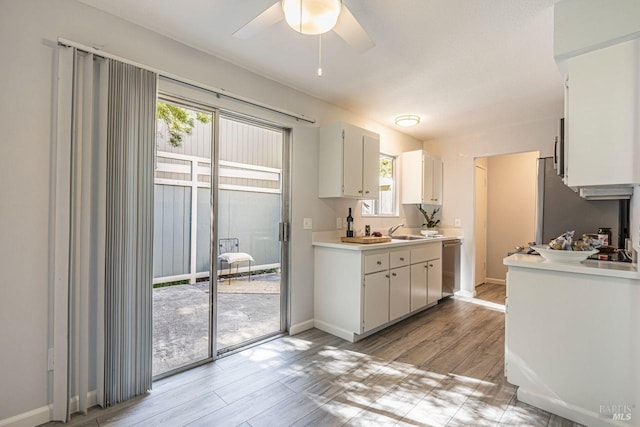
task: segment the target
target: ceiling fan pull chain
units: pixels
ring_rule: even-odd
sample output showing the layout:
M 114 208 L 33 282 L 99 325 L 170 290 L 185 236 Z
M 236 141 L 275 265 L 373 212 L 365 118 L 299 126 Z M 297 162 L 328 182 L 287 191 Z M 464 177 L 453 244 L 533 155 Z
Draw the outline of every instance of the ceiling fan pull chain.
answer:
M 318 77 L 321 77 L 322 75 L 322 35 L 319 35 L 319 45 L 318 64 L 318 68 L 317 73 Z

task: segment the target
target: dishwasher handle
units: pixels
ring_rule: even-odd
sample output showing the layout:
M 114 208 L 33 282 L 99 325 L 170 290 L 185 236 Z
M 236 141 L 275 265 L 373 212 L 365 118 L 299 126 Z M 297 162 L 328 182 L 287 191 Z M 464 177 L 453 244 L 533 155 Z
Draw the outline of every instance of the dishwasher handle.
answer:
M 452 247 L 461 246 L 462 244 L 462 242 L 458 241 L 455 241 L 451 242 L 443 242 L 443 248 Z

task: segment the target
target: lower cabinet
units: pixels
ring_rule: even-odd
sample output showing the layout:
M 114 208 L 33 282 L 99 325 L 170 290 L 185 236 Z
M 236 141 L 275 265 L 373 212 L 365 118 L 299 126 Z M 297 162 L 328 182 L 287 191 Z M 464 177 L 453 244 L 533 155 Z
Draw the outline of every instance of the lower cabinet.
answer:
M 427 296 L 427 304 L 435 303 L 442 298 L 442 267 L 441 258 L 439 259 L 435 259 L 427 261 L 427 285 L 428 289 Z
M 364 331 L 371 330 L 379 326 L 389 322 L 390 281 L 390 276 L 388 270 L 365 275 L 364 284 L 364 297 L 363 312 Z
M 395 320 L 409 313 L 411 310 L 410 302 L 411 302 L 410 269 L 409 265 L 402 267 L 390 270 L 389 289 L 389 320 Z
M 441 241 L 429 243 L 416 244 L 385 250 L 360 251 L 327 247 L 315 247 L 314 287 L 315 301 L 314 326 L 320 329 L 351 341 L 356 341 L 359 336 L 389 324 L 437 301 L 441 296 Z

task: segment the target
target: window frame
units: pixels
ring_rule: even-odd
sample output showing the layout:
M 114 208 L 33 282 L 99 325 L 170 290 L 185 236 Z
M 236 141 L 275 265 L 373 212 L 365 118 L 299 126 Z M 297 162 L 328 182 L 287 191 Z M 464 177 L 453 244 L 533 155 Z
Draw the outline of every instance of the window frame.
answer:
M 398 165 L 398 155 L 389 154 L 384 152 L 379 152 L 379 162 L 384 158 L 389 158 L 392 162 L 392 177 L 393 185 L 392 189 L 393 209 L 392 213 L 378 213 L 379 205 L 379 199 L 368 199 L 362 200 L 361 215 L 364 218 L 388 218 L 399 217 L 399 208 L 398 173 L 397 169 Z M 373 210 L 374 214 L 368 214 L 364 213 L 364 203 L 367 202 L 372 203 Z M 378 191 L 380 194 L 379 186 L 378 184 Z

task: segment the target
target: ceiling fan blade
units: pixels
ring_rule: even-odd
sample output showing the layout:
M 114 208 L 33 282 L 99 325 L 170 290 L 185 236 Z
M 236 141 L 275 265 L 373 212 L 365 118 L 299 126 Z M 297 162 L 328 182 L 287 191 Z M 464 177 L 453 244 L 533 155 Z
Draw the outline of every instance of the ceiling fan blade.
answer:
M 336 25 L 333 29 L 336 33 L 350 45 L 361 53 L 365 52 L 375 46 L 375 44 L 343 2 L 342 10 L 340 14 Z
M 264 11 L 255 18 L 234 33 L 233 32 L 233 37 L 243 39 L 247 39 L 262 31 L 283 19 L 284 19 L 284 15 L 280 1 L 278 1 Z

